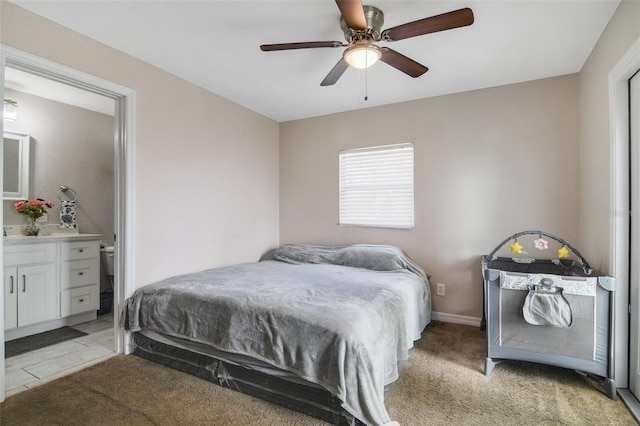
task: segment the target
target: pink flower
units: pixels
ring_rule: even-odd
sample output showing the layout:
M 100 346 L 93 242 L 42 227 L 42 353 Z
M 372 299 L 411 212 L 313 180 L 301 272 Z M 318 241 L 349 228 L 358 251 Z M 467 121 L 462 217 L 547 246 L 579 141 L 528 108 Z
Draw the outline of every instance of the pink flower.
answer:
M 52 208 L 55 204 L 52 202 L 46 201 L 43 199 L 36 199 L 34 200 L 22 200 L 15 203 L 15 208 L 18 213 L 28 216 L 32 219 L 36 219 L 42 216 L 46 213 L 45 208 Z

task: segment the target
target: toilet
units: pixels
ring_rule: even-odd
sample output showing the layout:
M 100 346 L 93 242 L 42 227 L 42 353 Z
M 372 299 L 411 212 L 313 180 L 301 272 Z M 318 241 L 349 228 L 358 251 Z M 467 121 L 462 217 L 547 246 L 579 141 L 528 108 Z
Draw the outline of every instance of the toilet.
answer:
M 111 285 L 113 288 L 114 266 L 114 246 L 105 246 L 101 248 L 101 256 L 103 269 L 106 275 L 111 281 Z
M 101 258 L 103 271 L 109 280 L 110 287 L 100 293 L 100 308 L 97 313 L 98 316 L 110 313 L 112 311 L 113 303 L 114 267 L 114 246 L 105 246 L 101 245 Z

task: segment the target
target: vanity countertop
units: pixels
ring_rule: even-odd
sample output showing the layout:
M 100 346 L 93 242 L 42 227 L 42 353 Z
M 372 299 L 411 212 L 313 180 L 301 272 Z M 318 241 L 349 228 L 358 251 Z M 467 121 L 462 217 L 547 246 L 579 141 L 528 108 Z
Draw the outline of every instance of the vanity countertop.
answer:
M 38 236 L 11 235 L 2 237 L 4 245 L 25 244 L 67 241 L 81 241 L 101 239 L 105 236 L 101 234 L 96 234 L 82 233 L 78 234 L 72 233 L 62 233 L 56 234 Z

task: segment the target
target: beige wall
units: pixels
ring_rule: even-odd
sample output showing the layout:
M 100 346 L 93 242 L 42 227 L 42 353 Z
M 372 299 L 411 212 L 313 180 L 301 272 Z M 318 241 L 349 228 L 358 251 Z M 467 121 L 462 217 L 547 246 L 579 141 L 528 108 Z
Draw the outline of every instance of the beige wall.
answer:
M 1 10 L 0 43 L 136 90 L 135 199 L 135 250 L 136 288 L 164 277 L 220 265 L 257 260 L 261 254 L 278 243 L 278 149 L 279 131 L 277 123 L 138 60 L 39 17 L 3 0 Z
M 608 213 L 625 214 L 615 209 L 611 199 L 612 192 L 611 143 L 610 114 L 613 108 L 609 103 L 609 86 L 608 75 L 629 49 L 640 37 L 640 2 L 623 0 L 602 35 L 580 73 L 580 183 L 581 187 L 580 210 L 580 233 L 584 255 L 591 259 L 594 266 L 606 273 L 614 273 L 614 261 L 620 264 L 620 259 L 610 259 L 610 250 L 614 241 L 611 227 L 614 217 Z M 621 387 L 627 386 L 628 373 L 627 344 L 629 336 L 627 308 L 628 304 L 628 282 L 619 281 L 616 301 L 620 315 L 616 314 L 616 384 Z
M 540 229 L 558 235 L 570 242 L 578 238 L 578 169 L 578 75 L 560 77 L 284 123 L 280 127 L 280 217 L 281 243 L 297 242 L 326 244 L 371 243 L 398 245 L 432 275 L 431 284 L 441 282 L 447 284 L 446 297 L 434 297 L 434 311 L 478 319 L 482 312 L 482 279 L 480 269 L 480 256 L 487 253 L 510 234 L 529 229 Z M 415 228 L 411 230 L 391 230 L 338 226 L 338 152 L 344 149 L 413 141 L 415 148 Z
M 581 187 L 580 210 L 580 233 L 584 255 L 591 259 L 594 266 L 609 274 L 611 267 L 609 253 L 611 240 L 610 223 L 612 219 L 608 213 L 612 208 L 610 201 L 611 191 L 610 121 L 609 89 L 608 74 L 631 46 L 640 36 L 640 2 L 623 0 L 618 8 L 580 73 L 580 183 Z

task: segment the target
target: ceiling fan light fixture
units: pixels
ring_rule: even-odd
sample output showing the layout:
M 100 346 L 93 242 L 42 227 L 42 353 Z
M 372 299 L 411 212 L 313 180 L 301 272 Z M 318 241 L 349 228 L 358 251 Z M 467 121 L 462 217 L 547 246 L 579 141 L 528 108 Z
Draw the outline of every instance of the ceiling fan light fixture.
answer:
M 17 102 L 10 99 L 4 99 L 3 112 L 3 118 L 4 120 L 13 121 L 17 120 L 17 110 L 18 104 Z
M 351 66 L 358 69 L 363 69 L 368 68 L 376 63 L 381 58 L 382 54 L 381 50 L 377 46 L 369 44 L 356 44 L 346 49 L 343 54 L 344 60 Z

